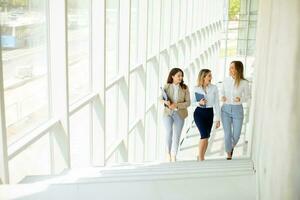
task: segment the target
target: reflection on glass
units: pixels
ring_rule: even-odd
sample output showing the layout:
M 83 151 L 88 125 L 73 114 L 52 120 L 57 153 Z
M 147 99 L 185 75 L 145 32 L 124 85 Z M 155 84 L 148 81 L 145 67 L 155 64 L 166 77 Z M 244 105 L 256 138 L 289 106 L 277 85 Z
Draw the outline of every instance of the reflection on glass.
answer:
M 69 97 L 71 103 L 81 98 L 90 92 L 90 80 L 89 76 L 90 68 L 90 37 L 89 32 L 90 23 L 89 16 L 90 10 L 89 8 L 90 4 L 90 0 L 68 0 L 68 58 L 69 80 L 69 91 L 70 99 Z
M 35 128 L 48 119 L 48 105 L 47 60 L 46 13 L 45 15 L 46 0 L 32 0 L 22 1 L 9 0 L 0 2 L 1 44 L 4 84 L 5 108 L 8 144 L 9 144 L 23 136 L 27 132 Z

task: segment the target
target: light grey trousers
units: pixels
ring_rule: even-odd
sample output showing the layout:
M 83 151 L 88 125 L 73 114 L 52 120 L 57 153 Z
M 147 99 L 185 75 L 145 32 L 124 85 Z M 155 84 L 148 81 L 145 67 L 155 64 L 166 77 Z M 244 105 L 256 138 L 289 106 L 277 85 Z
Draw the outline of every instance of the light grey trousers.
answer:
M 184 119 L 181 118 L 177 112 L 178 111 L 174 111 L 171 115 L 164 116 L 163 119 L 164 124 L 166 131 L 166 138 L 167 152 L 172 155 L 176 155 L 178 150 L 179 142 L 181 134 L 184 124 Z
M 221 118 L 224 130 L 225 147 L 225 151 L 227 152 L 231 152 L 232 148 L 238 143 L 241 133 L 243 122 L 244 117 L 243 106 L 241 105 L 236 105 L 224 104 L 221 109 Z

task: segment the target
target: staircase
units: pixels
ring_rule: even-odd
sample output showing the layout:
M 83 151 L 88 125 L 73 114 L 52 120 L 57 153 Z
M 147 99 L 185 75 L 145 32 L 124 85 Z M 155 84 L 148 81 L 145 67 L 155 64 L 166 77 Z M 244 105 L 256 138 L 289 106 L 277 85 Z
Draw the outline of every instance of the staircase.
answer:
M 27 176 L 20 184 L 12 185 L 5 185 L 0 187 L 0 199 L 37 200 L 69 200 L 91 200 L 95 199 L 116 200 L 126 199 L 135 200 L 201 200 L 215 200 L 219 199 L 242 200 L 255 200 L 255 172 L 251 159 L 238 159 L 229 161 L 222 159 L 215 159 L 202 162 L 190 161 L 181 161 L 174 163 L 168 163 L 152 162 L 140 164 L 125 164 L 116 166 L 73 169 L 65 172 L 58 176 Z

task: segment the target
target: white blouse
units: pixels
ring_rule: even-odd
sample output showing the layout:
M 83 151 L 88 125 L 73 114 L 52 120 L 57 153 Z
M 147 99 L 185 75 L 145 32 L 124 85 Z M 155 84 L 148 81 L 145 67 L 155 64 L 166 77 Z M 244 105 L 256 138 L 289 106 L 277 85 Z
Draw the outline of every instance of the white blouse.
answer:
M 178 98 L 179 84 L 175 85 L 176 84 L 172 84 L 174 93 L 173 100 L 174 98 L 174 103 L 177 103 L 178 99 Z
M 195 86 L 193 90 L 193 92 L 191 92 L 192 98 L 192 105 L 195 106 L 200 107 L 201 105 L 196 100 L 195 93 L 199 93 L 204 95 L 206 100 L 207 100 L 206 108 L 213 108 L 214 112 L 214 121 L 220 121 L 220 110 L 219 97 L 217 85 L 209 84 L 205 91 L 202 87 Z
M 242 105 L 241 104 L 248 101 L 249 98 L 250 100 L 250 91 L 249 84 L 247 80 L 241 80 L 239 85 L 237 88 L 235 85 L 235 80 L 231 77 L 229 77 L 224 80 L 220 93 L 221 97 L 225 96 L 226 98 L 226 102 L 225 100 L 224 104 L 238 105 Z M 241 98 L 240 99 L 240 102 L 236 102 L 233 100 L 237 97 Z

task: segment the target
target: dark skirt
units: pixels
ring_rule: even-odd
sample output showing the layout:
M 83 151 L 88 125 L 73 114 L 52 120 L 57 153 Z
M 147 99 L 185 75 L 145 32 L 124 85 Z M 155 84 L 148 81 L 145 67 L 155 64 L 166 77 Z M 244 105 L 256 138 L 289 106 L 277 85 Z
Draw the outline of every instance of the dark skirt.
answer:
M 214 115 L 213 110 L 213 108 L 205 108 L 197 107 L 194 112 L 194 120 L 198 129 L 200 133 L 201 139 L 205 139 L 210 137 L 211 130 L 212 128 Z

